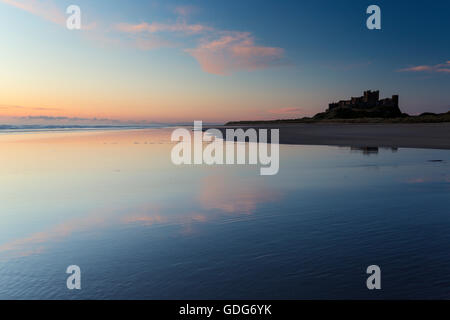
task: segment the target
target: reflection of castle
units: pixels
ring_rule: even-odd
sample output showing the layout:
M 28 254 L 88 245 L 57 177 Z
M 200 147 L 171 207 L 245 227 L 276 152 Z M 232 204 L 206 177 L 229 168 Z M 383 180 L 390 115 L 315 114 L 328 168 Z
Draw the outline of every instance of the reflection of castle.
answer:
M 365 155 L 378 154 L 379 152 L 379 147 L 350 147 L 350 149 L 351 151 L 360 152 L 364 154 Z M 381 149 L 391 150 L 393 152 L 397 152 L 399 148 L 395 147 L 385 147 Z
M 360 97 L 353 97 L 349 100 L 342 100 L 336 103 L 330 103 L 329 106 L 328 111 L 339 107 L 354 108 L 363 109 L 367 108 L 371 108 L 380 106 L 393 107 L 398 108 L 399 95 L 393 95 L 392 98 L 388 98 L 379 100 L 379 91 L 373 91 L 369 90 L 364 92 L 364 95 Z

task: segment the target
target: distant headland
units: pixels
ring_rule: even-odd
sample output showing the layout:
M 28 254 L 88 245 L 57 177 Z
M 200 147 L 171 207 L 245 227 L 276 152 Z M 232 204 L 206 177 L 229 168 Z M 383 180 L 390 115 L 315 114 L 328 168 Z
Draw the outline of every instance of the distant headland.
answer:
M 260 124 L 287 123 L 306 123 L 327 122 L 340 123 L 338 122 L 349 123 L 425 123 L 450 122 L 450 112 L 438 114 L 429 112 L 423 113 L 419 115 L 412 116 L 402 112 L 399 107 L 399 95 L 393 95 L 391 98 L 379 99 L 379 90 L 376 91 L 366 90 L 361 97 L 352 97 L 348 100 L 342 100 L 330 103 L 326 111 L 319 113 L 312 117 L 306 117 L 294 119 L 263 120 L 259 121 L 235 121 L 229 122 L 225 125 Z

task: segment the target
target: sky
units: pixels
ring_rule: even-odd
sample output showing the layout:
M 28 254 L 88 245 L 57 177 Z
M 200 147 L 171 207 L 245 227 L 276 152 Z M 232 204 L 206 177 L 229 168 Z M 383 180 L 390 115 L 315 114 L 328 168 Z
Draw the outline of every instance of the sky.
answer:
M 380 90 L 381 98 L 399 94 L 401 110 L 414 115 L 423 112 L 447 112 L 450 108 L 450 1 L 331 1 L 245 0 L 209 1 L 135 0 L 0 0 L 0 37 L 2 41 L 0 53 L 0 124 L 15 123 L 154 123 L 187 123 L 197 120 L 220 123 L 235 120 L 295 118 L 312 115 L 325 110 L 330 102 L 361 95 L 364 90 Z M 381 30 L 370 30 L 366 28 L 367 6 L 375 4 L 381 8 Z M 81 30 L 68 30 L 66 8 L 71 5 L 80 6 L 82 21 Z

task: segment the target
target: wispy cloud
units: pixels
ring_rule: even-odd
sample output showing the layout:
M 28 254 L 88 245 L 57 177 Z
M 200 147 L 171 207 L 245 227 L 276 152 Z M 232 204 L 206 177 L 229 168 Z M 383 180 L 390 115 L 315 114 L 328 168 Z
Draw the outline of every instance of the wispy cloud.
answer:
M 96 28 L 95 32 L 87 32 L 87 36 L 103 44 L 108 44 L 132 46 L 141 50 L 151 50 L 162 47 L 179 47 L 196 59 L 205 72 L 220 75 L 226 75 L 238 71 L 245 70 L 249 71 L 263 69 L 280 64 L 285 52 L 282 48 L 257 45 L 251 32 L 220 30 L 202 23 L 188 23 L 187 19 L 197 8 L 190 6 L 177 6 L 173 10 L 176 16 L 175 22 L 142 22 L 137 24 L 125 23 L 112 24 L 112 28 L 102 28 L 95 22 L 88 25 L 82 25 L 82 29 L 89 31 Z M 26 11 L 57 24 L 64 26 L 67 18 L 63 9 L 58 7 L 50 0 L 0 0 L 2 2 Z M 192 41 L 198 45 L 192 49 Z M 173 37 L 178 42 L 174 44 Z
M 126 34 L 132 35 L 141 34 L 140 42 L 146 41 L 150 44 L 146 46 L 140 46 L 136 40 L 137 47 L 143 49 L 151 49 L 156 48 L 160 44 L 167 47 L 167 43 L 159 42 L 155 42 L 153 37 L 158 34 L 165 34 L 170 36 L 174 34 L 188 36 L 192 40 L 197 41 L 197 46 L 193 48 L 186 48 L 183 50 L 196 59 L 204 71 L 210 73 L 220 75 L 225 75 L 242 70 L 253 70 L 264 69 L 272 66 L 281 64 L 281 60 L 285 54 L 283 48 L 262 46 L 256 44 L 254 37 L 250 32 L 219 30 L 213 27 L 203 24 L 191 24 L 186 22 L 184 10 L 179 9 L 176 11 L 180 16 L 176 22 L 170 23 L 151 22 L 153 23 L 142 22 L 138 24 L 121 23 L 116 25 L 116 30 Z
M 135 121 L 123 121 L 116 119 L 96 117 L 82 117 L 72 116 L 54 115 L 56 116 L 48 115 L 24 115 L 16 116 L 0 115 L 0 124 L 15 125 L 83 125 L 127 125 L 140 124 L 144 125 L 146 123 L 139 123 Z M 35 108 L 35 110 L 41 110 L 41 108 Z
M 62 109 L 56 108 L 38 107 L 29 107 L 13 105 L 0 105 L 0 109 L 6 110 L 4 109 L 13 110 L 17 109 L 24 110 L 28 110 L 45 111 L 57 111 Z
M 197 34 L 212 30 L 213 29 L 209 27 L 201 24 L 189 24 L 183 21 L 181 21 L 174 23 L 162 23 L 156 22 L 148 23 L 144 22 L 139 24 L 135 24 L 121 23 L 116 26 L 117 30 L 122 32 L 135 33 L 144 32 L 153 33 L 166 32 L 187 34 L 188 35 Z
M 0 0 L 2 2 L 33 14 L 42 18 L 48 21 L 61 25 L 65 25 L 66 21 L 66 17 L 63 10 L 55 5 L 52 1 L 46 0 L 47 1 L 39 0 Z
M 443 63 L 434 65 L 421 65 L 404 68 L 397 71 L 401 72 L 419 72 L 440 73 L 450 73 L 450 60 Z
M 264 69 L 281 63 L 284 53 L 283 48 L 260 46 L 256 45 L 252 34 L 248 32 L 219 32 L 220 37 L 213 39 L 203 39 L 197 48 L 185 50 L 194 57 L 199 63 L 204 71 L 209 73 L 221 75 L 229 74 L 235 71 L 244 70 L 253 70 Z
M 40 115 L 38 116 L 26 116 L 20 117 L 21 119 L 32 120 L 36 120 L 57 121 L 82 121 L 103 122 L 112 122 L 116 123 L 121 121 L 105 118 L 100 118 L 92 117 L 94 118 L 77 117 L 57 116 L 52 116 Z

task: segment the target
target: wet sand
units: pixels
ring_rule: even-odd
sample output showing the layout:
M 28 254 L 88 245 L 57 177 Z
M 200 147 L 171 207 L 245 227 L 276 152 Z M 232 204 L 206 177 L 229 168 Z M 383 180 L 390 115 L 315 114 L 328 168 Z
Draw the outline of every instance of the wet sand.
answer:
M 348 146 L 353 147 L 388 147 L 450 149 L 450 123 L 397 124 L 359 124 L 315 123 L 313 124 L 281 124 L 259 125 L 253 126 L 249 125 L 235 126 L 219 126 L 214 128 L 223 130 L 229 128 L 253 128 L 257 129 L 264 128 L 276 128 L 280 129 L 280 144 L 318 145 Z

